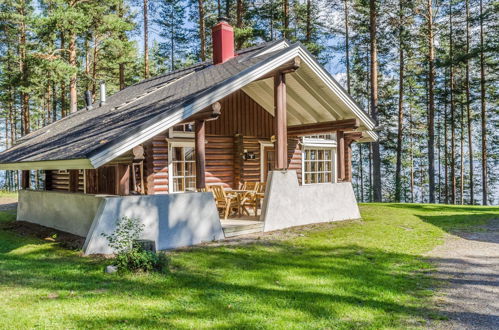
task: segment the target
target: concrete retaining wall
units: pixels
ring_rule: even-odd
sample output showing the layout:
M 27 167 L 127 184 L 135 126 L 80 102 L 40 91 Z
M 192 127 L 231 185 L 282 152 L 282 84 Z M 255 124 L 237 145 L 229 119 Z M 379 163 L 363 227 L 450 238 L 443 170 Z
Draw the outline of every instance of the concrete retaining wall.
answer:
M 17 212 L 17 220 L 30 222 L 53 228 L 80 236 L 85 237 L 88 233 L 100 204 L 104 200 L 98 196 L 72 193 L 45 191 L 19 190 L 19 200 Z
M 262 207 L 262 218 L 265 222 L 264 231 L 269 231 L 314 223 L 326 222 L 360 218 L 360 213 L 351 183 L 347 182 L 343 183 L 319 184 L 306 185 L 300 186 L 297 179 L 296 171 L 273 171 L 269 173 L 268 181 L 266 191 L 266 198 Z
M 106 237 L 102 237 L 102 233 L 110 234 L 114 231 L 117 220 L 124 216 L 140 219 L 145 226 L 142 239 L 154 240 L 156 244 L 156 249 L 161 250 L 193 245 L 208 241 L 223 239 L 224 237 L 217 209 L 211 193 L 183 193 L 179 194 L 140 196 L 110 197 L 105 198 L 98 211 L 91 229 L 84 246 L 84 254 L 94 254 L 101 253 L 106 254 L 114 252 L 108 246 Z

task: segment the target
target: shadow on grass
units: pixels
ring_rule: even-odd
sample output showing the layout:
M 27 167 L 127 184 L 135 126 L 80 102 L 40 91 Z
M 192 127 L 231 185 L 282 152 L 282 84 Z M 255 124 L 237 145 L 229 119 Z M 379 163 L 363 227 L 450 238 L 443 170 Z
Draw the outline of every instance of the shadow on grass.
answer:
M 121 327 L 181 327 L 190 325 L 214 324 L 219 326 L 253 328 L 270 327 L 274 324 L 301 324 L 312 327 L 335 326 L 349 327 L 396 326 L 406 319 L 416 319 L 420 322 L 439 313 L 436 309 L 419 304 L 417 300 L 428 295 L 432 282 L 423 270 L 428 266 L 415 256 L 386 252 L 379 249 L 367 249 L 352 245 L 331 248 L 293 245 L 291 241 L 228 247 L 203 247 L 172 255 L 171 273 L 162 275 L 111 276 L 103 273 L 104 260 L 96 258 L 81 258 L 76 253 L 60 249 L 54 244 L 29 245 L 34 241 L 18 237 L 6 242 L 15 245 L 0 250 L 0 282 L 2 286 L 31 288 L 36 292 L 58 292 L 60 297 L 50 300 L 40 300 L 40 293 L 32 293 L 39 304 L 47 304 L 47 308 L 55 303 L 78 301 L 78 305 L 86 306 L 98 300 L 101 307 L 103 303 L 114 310 L 113 315 L 96 313 L 79 316 L 77 312 L 65 316 L 66 321 L 77 327 Z M 372 314 L 367 321 L 353 315 L 347 317 L 344 310 Z M 72 297 L 66 292 L 77 292 Z
M 468 206 L 454 205 L 426 204 L 386 204 L 388 207 L 413 210 L 414 214 L 422 220 L 433 225 L 438 227 L 447 232 L 467 239 L 498 243 L 499 239 L 496 235 L 473 235 L 469 232 L 492 231 L 499 231 L 499 207 Z

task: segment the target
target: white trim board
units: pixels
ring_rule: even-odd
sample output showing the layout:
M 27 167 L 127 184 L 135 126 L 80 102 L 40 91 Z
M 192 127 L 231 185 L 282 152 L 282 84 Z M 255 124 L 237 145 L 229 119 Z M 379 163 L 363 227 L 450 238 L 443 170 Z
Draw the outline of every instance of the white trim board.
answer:
M 0 170 L 55 170 L 78 169 L 94 169 L 89 159 L 76 159 L 74 160 L 60 160 L 40 161 L 36 161 L 13 163 L 8 163 L 0 164 Z
M 274 143 L 269 140 L 261 140 L 259 141 L 260 145 L 260 180 L 261 182 L 265 182 L 264 175 L 265 164 L 264 163 L 264 151 L 265 147 L 275 147 Z

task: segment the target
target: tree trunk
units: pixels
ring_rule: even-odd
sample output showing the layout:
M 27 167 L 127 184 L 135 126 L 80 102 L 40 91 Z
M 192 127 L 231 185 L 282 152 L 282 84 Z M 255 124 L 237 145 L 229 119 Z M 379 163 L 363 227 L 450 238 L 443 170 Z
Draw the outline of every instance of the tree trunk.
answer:
M 144 77 L 145 79 L 149 78 L 150 71 L 149 66 L 149 60 L 148 39 L 148 9 L 149 5 L 148 4 L 148 0 L 143 0 L 143 22 L 144 44 Z M 202 2 L 202 0 L 198 1 Z
M 469 65 L 469 61 L 467 56 L 466 58 L 466 78 L 465 80 L 466 98 L 467 126 L 468 140 L 469 171 L 469 182 L 470 200 L 470 204 L 474 205 L 474 177 L 473 154 L 472 131 L 471 104 L 470 95 L 470 84 Z M 470 54 L 469 53 L 470 39 L 470 23 L 469 0 L 466 0 L 466 55 Z
M 453 31 L 452 8 L 452 1 L 449 4 L 449 25 L 450 33 L 449 48 L 450 70 L 450 125 L 451 135 L 450 168 L 451 190 L 450 203 L 455 205 L 456 201 L 456 190 L 455 155 L 455 113 L 454 90 L 454 78 L 453 55 Z
M 428 113 L 428 158 L 429 190 L 429 203 L 435 203 L 435 179 L 434 156 L 434 119 L 435 115 L 434 96 L 435 72 L 434 63 L 435 59 L 434 42 L 433 10 L 432 5 L 432 0 L 428 0 L 427 4 L 428 8 L 428 42 L 429 56 L 428 60 L 429 64 L 428 81 L 429 104 Z
M 312 15 L 311 0 L 307 0 L 306 11 L 306 35 L 305 40 L 307 43 L 311 42 L 312 32 Z
M 67 115 L 66 110 L 66 83 L 63 79 L 61 82 L 61 98 L 60 96 L 61 102 L 61 117 L 63 118 Z M 60 39 L 60 47 L 61 49 L 65 49 L 65 40 L 64 33 L 61 32 Z M 64 56 L 64 55 L 65 54 L 61 55 Z
M 289 20 L 289 0 L 283 0 L 283 38 L 288 38 Z
M 198 0 L 198 5 L 199 23 L 199 27 L 200 49 L 200 57 L 202 61 L 206 61 L 206 34 L 205 19 L 205 15 L 204 0 Z
M 93 50 L 93 56 L 92 75 L 92 95 L 96 95 L 97 85 L 97 76 L 98 56 L 98 45 L 99 41 L 97 37 L 97 36 L 94 35 L 93 42 L 94 45 Z
M 77 107 L 77 88 L 76 84 L 77 80 L 77 74 L 76 72 L 71 75 L 70 82 L 70 113 L 74 113 L 78 110 Z M 77 69 L 76 45 L 76 34 L 72 34 L 70 37 L 69 46 L 69 63 L 76 71 Z
M 447 96 L 445 97 L 444 112 L 444 167 L 444 198 L 445 204 L 449 204 L 449 184 L 448 175 L 449 171 L 448 169 L 449 163 L 448 159 L 449 161 L 448 138 L 448 111 Z M 447 79 L 445 82 L 445 88 L 446 90 L 448 84 Z
M 244 7 L 244 0 L 237 0 L 236 7 L 236 26 L 238 29 L 242 29 L 243 27 Z M 244 41 L 242 37 L 238 37 L 236 41 L 236 48 L 237 50 L 241 49 L 244 43 Z
M 350 95 L 351 90 L 350 89 L 350 67 L 349 46 L 349 23 L 348 4 L 348 0 L 344 0 L 344 8 L 345 30 L 345 61 L 346 65 L 347 83 L 347 91 Z
M 462 105 L 461 106 L 460 127 L 460 204 L 464 206 L 464 109 Z
M 375 122 L 379 125 L 378 118 L 378 76 L 377 67 L 378 63 L 377 59 L 376 22 L 377 17 L 376 0 L 370 0 L 370 42 L 371 72 L 370 76 L 371 80 L 371 115 Z M 382 202 L 381 187 L 381 169 L 380 146 L 378 141 L 372 143 L 373 169 L 373 195 L 375 202 Z
M 412 107 L 413 106 L 409 105 L 409 134 L 410 162 L 410 185 L 411 203 L 414 203 L 415 198 L 414 193 L 415 193 L 414 188 L 414 141 L 413 128 L 412 111 Z M 412 89 L 411 91 L 410 90 L 412 96 Z
M 125 80 L 125 64 L 122 60 L 118 65 L 119 73 L 119 82 L 120 90 L 122 90 L 126 87 Z M 124 15 L 124 5 L 123 1 L 120 1 L 119 6 L 118 15 L 120 19 L 123 19 Z M 120 41 L 124 43 L 126 42 L 126 36 L 124 32 L 120 32 L 119 37 Z
M 481 132 L 482 164 L 482 204 L 487 206 L 488 202 L 488 189 L 487 148 L 487 129 L 486 124 L 487 120 L 486 107 L 486 102 L 485 69 L 484 46 L 484 39 L 483 16 L 483 2 L 484 1 L 480 0 L 480 82 L 481 116 Z
M 404 77 L 404 60 L 403 37 L 403 11 L 402 0 L 399 0 L 399 45 L 399 85 L 398 120 L 397 145 L 396 152 L 396 160 L 395 183 L 395 201 L 400 203 L 401 199 L 401 177 L 402 155 L 403 126 L 403 121 Z
M 230 0 L 226 0 L 225 3 L 225 16 L 229 21 L 230 19 Z
M 363 171 L 363 157 L 362 153 L 363 145 L 362 143 L 358 143 L 359 151 L 359 165 L 360 183 L 360 201 L 363 202 L 364 202 L 364 190 Z
M 26 3 L 22 0 L 22 5 L 19 6 L 20 25 L 19 40 L 19 63 L 22 83 L 21 84 L 24 88 L 28 88 L 29 83 L 28 79 L 28 72 L 27 53 L 26 46 L 27 48 L 27 43 L 26 10 Z M 25 135 L 30 133 L 30 111 L 29 107 L 30 95 L 26 90 L 21 90 L 21 101 L 22 109 L 21 107 L 22 127 L 21 134 Z

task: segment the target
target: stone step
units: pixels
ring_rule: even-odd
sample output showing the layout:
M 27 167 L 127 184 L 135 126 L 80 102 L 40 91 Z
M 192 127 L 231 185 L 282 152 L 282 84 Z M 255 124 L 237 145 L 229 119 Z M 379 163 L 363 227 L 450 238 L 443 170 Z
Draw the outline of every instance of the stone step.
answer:
M 231 237 L 244 235 L 254 233 L 263 232 L 263 223 L 261 224 L 252 225 L 240 226 L 227 228 L 223 228 L 225 237 Z

